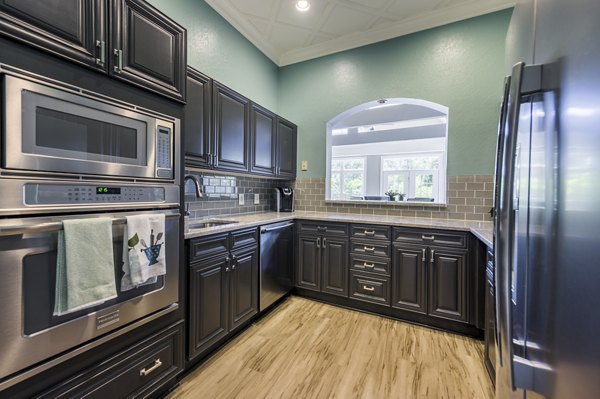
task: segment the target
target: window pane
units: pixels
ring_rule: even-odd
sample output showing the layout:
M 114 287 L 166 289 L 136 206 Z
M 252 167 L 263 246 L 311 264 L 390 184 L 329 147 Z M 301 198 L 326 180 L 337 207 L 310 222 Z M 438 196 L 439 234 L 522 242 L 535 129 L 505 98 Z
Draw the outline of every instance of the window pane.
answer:
M 438 170 L 440 161 L 439 156 L 421 157 L 423 156 L 403 156 L 401 157 L 394 157 L 384 158 L 383 165 L 383 170 L 386 171 L 409 170 Z
M 343 161 L 343 166 L 344 170 L 363 170 L 364 168 L 364 160 L 362 159 L 347 159 Z
M 331 173 L 330 186 L 332 196 L 333 195 L 339 196 L 341 194 L 340 187 L 341 186 L 340 181 L 340 173 Z
M 341 168 L 342 162 L 338 159 L 332 159 L 331 164 L 331 169 L 334 170 L 338 171 L 342 169 Z
M 363 194 L 363 173 L 345 173 L 344 176 L 343 190 L 343 194 L 349 196 L 359 196 Z
M 402 174 L 395 174 L 393 175 L 388 175 L 387 179 L 387 183 L 386 187 L 383 187 L 383 192 L 388 192 L 386 191 L 392 190 L 401 194 L 407 194 L 407 182 L 406 175 Z
M 416 174 L 415 189 L 415 197 L 433 198 L 433 174 Z

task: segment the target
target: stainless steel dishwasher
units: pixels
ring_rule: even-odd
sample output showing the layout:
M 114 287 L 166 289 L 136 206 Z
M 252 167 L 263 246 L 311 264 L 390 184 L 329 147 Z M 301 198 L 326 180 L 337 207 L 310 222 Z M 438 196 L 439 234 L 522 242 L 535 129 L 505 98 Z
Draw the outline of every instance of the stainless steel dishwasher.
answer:
M 294 223 L 290 221 L 272 224 L 261 227 L 260 232 L 260 311 L 264 310 L 291 291 L 293 287 L 294 253 L 294 237 L 293 233 Z

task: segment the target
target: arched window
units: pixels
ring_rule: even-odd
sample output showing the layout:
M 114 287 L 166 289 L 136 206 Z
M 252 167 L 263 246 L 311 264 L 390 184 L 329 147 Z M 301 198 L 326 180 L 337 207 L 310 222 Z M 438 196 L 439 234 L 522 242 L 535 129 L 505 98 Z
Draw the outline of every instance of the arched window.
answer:
M 442 105 L 419 99 L 401 98 L 392 98 L 373 101 L 350 108 L 330 120 L 327 124 L 327 172 L 326 199 L 345 201 L 397 201 L 446 203 L 447 174 L 446 176 L 448 108 Z

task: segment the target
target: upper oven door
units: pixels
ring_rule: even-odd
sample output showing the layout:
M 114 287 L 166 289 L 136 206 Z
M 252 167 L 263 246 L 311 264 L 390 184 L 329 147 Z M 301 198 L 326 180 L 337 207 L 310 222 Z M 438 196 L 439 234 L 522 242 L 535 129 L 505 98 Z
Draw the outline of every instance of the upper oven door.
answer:
M 82 95 L 58 89 L 9 75 L 3 75 L 4 113 L 2 165 L 5 169 L 40 172 L 58 172 L 82 175 L 86 174 L 153 179 L 173 179 L 173 122 L 161 120 L 153 116 Z

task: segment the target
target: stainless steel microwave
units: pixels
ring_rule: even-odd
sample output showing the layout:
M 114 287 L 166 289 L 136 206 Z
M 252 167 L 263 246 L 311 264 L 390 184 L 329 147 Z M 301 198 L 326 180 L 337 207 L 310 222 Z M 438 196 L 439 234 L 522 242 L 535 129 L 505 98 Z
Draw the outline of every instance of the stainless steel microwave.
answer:
M 125 178 L 176 181 L 175 159 L 179 120 L 76 88 L 65 87 L 48 82 L 3 73 L 2 78 L 3 97 L 2 156 L 2 168 L 11 171 L 42 173 L 61 173 L 81 175 L 95 175 Z

